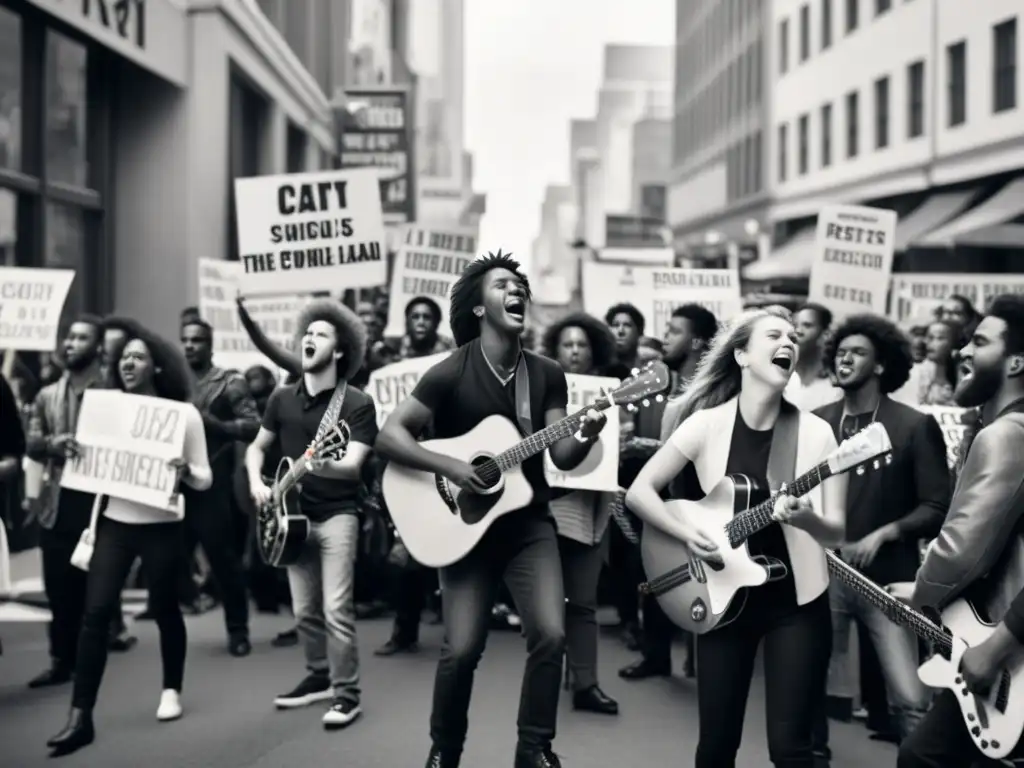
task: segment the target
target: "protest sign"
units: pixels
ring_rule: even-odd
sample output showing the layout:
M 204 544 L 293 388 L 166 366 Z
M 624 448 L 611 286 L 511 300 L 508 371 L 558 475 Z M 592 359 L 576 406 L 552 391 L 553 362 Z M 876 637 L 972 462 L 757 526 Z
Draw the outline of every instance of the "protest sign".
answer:
M 548 453 L 544 454 L 545 474 L 550 486 L 580 490 L 619 492 L 618 473 L 620 438 L 620 412 L 618 408 L 609 408 L 604 412 L 608 419 L 607 424 L 581 464 L 567 472 L 558 469 L 552 462 Z M 567 412 L 571 414 L 590 406 L 606 391 L 612 391 L 619 386 L 620 380 L 615 378 L 574 374 L 566 374 L 568 389 L 568 403 Z
M 405 332 L 405 310 L 408 302 L 417 297 L 426 297 L 435 301 L 441 310 L 441 321 L 437 330 L 442 334 L 450 337 L 449 316 L 451 288 L 468 264 L 475 260 L 478 236 L 476 228 L 414 225 L 405 229 L 405 238 L 397 253 L 391 283 L 386 336 L 402 336 Z
M 378 426 L 382 426 L 396 407 L 410 395 L 424 373 L 447 357 L 450 351 L 419 358 L 412 358 L 382 367 L 371 373 L 365 391 L 373 399 L 376 409 Z
M 0 267 L 0 349 L 48 352 L 56 349 L 62 310 L 75 274 L 73 270 L 11 267 Z
M 924 303 L 939 304 L 952 295 L 964 295 L 982 313 L 993 297 L 1007 293 L 1024 295 L 1024 275 L 1019 274 L 965 273 L 903 273 L 892 276 L 892 300 L 889 315 L 900 322 L 913 316 L 917 307 Z
M 215 365 L 244 372 L 249 366 L 262 365 L 276 371 L 276 366 L 256 349 L 241 323 L 235 298 L 238 294 L 239 277 L 243 269 L 239 262 L 199 258 L 199 298 L 198 307 L 200 314 L 213 328 L 213 352 Z M 293 353 L 294 325 L 301 310 L 310 299 L 305 296 L 280 296 L 245 300 L 244 305 L 251 318 L 274 344 Z
M 182 458 L 189 410 L 194 409 L 191 404 L 160 398 L 129 394 L 116 390 L 90 390 L 84 394 L 75 437 L 80 449 L 80 455 L 66 462 L 61 478 L 61 487 L 128 500 L 171 512 L 179 519 L 184 513 L 183 500 L 175 493 L 177 473 L 169 464 L 170 460 Z
M 918 409 L 933 416 L 941 427 L 947 450 L 947 459 L 949 467 L 953 468 L 956 464 L 961 443 L 968 425 L 973 416 L 973 410 L 954 406 L 918 406 Z
M 829 307 L 837 318 L 860 313 L 885 314 L 892 268 L 897 217 L 894 211 L 858 206 L 830 205 L 823 208 L 818 215 L 815 253 L 811 271 L 808 298 Z
M 690 303 L 700 304 L 715 314 L 719 321 L 727 320 L 742 311 L 738 271 L 734 269 L 695 269 L 605 264 L 587 261 L 583 266 L 583 298 L 585 311 L 601 318 L 616 303 L 629 302 L 636 306 L 647 320 L 645 335 L 663 338 L 673 309 L 683 304 Z
M 380 200 L 378 172 L 371 168 L 243 178 L 235 179 L 239 253 L 243 271 L 240 277 L 241 290 L 244 296 L 294 294 L 384 285 L 387 279 L 386 241 Z

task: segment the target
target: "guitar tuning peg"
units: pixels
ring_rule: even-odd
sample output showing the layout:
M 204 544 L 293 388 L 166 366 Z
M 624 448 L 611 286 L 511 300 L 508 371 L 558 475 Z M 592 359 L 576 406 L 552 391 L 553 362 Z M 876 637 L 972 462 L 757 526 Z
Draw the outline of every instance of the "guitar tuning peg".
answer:
M 640 369 L 635 367 L 631 369 L 631 376 L 635 376 L 639 375 L 640 371 Z
M 865 470 L 864 466 L 858 466 L 856 470 L 856 474 L 860 476 L 864 475 L 865 474 Z
M 892 464 L 893 459 L 891 454 L 887 454 L 885 457 L 885 463 L 887 466 Z
M 873 468 L 877 471 L 880 467 L 880 461 L 876 459 L 873 463 Z
M 649 407 L 650 405 L 650 400 L 646 398 L 642 401 L 642 405 L 645 407 Z
M 658 394 L 655 399 L 656 402 L 660 403 L 664 401 L 664 395 L 662 394 Z
M 636 408 L 634 404 L 631 403 L 626 405 L 626 409 L 628 412 L 632 412 L 636 410 Z

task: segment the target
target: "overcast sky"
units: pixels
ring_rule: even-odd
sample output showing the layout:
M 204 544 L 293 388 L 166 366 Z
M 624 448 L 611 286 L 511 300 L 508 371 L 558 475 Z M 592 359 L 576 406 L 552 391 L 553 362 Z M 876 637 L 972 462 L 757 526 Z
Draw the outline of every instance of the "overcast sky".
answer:
M 487 194 L 487 212 L 481 228 L 482 250 L 511 249 L 529 268 L 530 246 L 539 229 L 540 206 L 546 184 L 569 183 L 569 119 L 594 117 L 601 74 L 603 46 L 607 43 L 672 44 L 674 36 L 674 0 L 518 0 L 506 3 L 493 0 L 465 0 L 466 145 L 474 155 L 475 189 Z

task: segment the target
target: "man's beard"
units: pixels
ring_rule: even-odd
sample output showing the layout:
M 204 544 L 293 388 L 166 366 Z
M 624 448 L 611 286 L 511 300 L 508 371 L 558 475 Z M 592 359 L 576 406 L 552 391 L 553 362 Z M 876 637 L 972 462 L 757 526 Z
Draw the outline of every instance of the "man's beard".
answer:
M 686 350 L 678 350 L 680 351 L 666 352 L 663 356 L 663 362 L 672 369 L 679 369 L 687 362 L 688 354 Z
M 304 357 L 302 368 L 304 373 L 319 374 L 327 370 L 331 366 L 335 365 L 335 360 L 333 356 L 328 356 L 321 360 L 309 360 Z
M 87 369 L 99 359 L 99 354 L 93 353 L 76 358 L 70 357 L 65 360 L 65 368 L 71 372 L 81 372 Z
M 982 368 L 975 368 L 971 376 L 961 383 L 954 393 L 954 401 L 962 407 L 975 407 L 983 405 L 995 397 L 999 390 L 1002 380 L 1002 371 Z

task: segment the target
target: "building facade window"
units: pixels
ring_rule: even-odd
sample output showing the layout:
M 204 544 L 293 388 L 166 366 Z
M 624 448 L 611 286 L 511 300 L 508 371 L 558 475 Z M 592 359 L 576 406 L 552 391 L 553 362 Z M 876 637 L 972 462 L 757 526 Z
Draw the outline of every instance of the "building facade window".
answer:
M 800 61 L 804 62 L 809 58 L 811 45 L 810 40 L 811 36 L 810 27 L 810 8 L 808 4 L 804 4 L 800 10 Z
M 826 168 L 830 166 L 832 162 L 832 116 L 833 108 L 831 103 L 826 103 L 821 108 L 821 167 Z
M 229 132 L 228 217 L 227 226 L 228 258 L 235 261 L 239 259 L 234 187 L 234 179 L 261 175 L 261 152 L 269 114 L 269 106 L 265 99 L 237 76 L 232 73 L 229 90 Z
M 910 139 L 921 137 L 924 133 L 924 61 L 918 61 L 909 65 L 907 69 L 907 134 Z
M 845 30 L 847 35 L 851 34 L 857 30 L 859 25 L 859 0 L 846 0 L 845 17 Z
M 798 173 L 802 176 L 808 172 L 809 160 L 809 115 L 805 114 L 799 117 L 798 126 Z
M 947 101 L 948 107 L 947 123 L 949 127 L 955 127 L 965 123 L 967 118 L 966 95 L 966 41 L 960 41 L 947 47 L 948 97 Z
M 788 160 L 788 124 L 785 123 L 778 126 L 778 164 L 777 173 L 779 182 L 783 183 L 787 180 Z
M 891 9 L 891 0 L 875 0 L 875 15 L 879 16 L 887 12 Z
M 821 0 L 821 50 L 826 50 L 832 46 L 832 27 L 833 23 L 832 16 L 832 0 Z
M 882 77 L 874 82 L 875 118 L 875 149 L 883 149 L 889 146 L 890 103 L 890 82 L 888 77 Z
M 755 193 L 759 193 L 764 189 L 763 174 L 764 153 L 763 148 L 763 130 L 759 129 L 755 133 L 754 138 L 753 151 L 751 163 L 753 170 L 753 188 Z
M 856 158 L 859 153 L 859 95 L 857 91 L 852 91 L 847 94 L 845 98 L 846 106 L 846 155 L 848 159 Z
M 1017 18 L 1012 18 L 993 27 L 993 112 L 997 113 L 1014 109 L 1017 103 Z
M 779 29 L 779 71 L 780 75 L 786 74 L 788 70 L 789 36 L 789 23 L 788 19 L 784 19 L 780 22 Z

